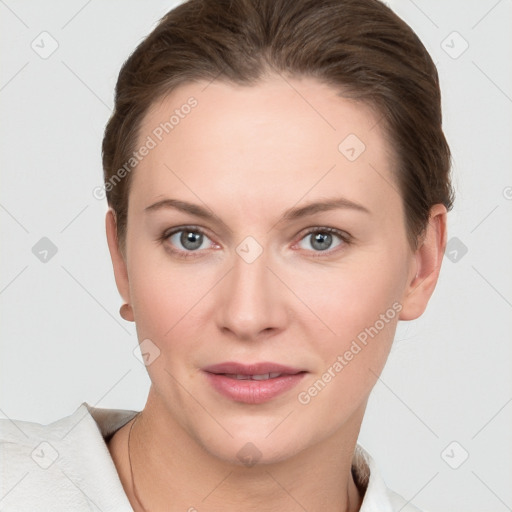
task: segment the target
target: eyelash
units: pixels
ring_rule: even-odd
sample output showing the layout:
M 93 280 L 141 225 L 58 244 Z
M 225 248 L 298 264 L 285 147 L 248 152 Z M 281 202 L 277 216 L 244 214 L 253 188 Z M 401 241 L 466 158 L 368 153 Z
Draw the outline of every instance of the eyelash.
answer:
M 347 233 L 334 228 L 326 227 L 313 227 L 315 228 L 310 228 L 293 244 L 295 245 L 301 241 L 309 235 L 319 233 L 326 233 L 333 234 L 339 237 L 342 242 L 341 246 L 350 245 L 352 240 L 350 235 Z M 199 227 L 191 225 L 192 226 L 182 226 L 166 231 L 160 236 L 158 240 L 160 243 L 164 243 L 174 234 L 186 231 L 197 233 L 209 238 L 206 232 Z M 200 251 L 183 251 L 170 248 L 169 250 L 174 255 L 182 259 L 200 257 Z M 339 245 L 335 249 L 323 251 L 313 251 L 312 258 L 319 258 L 332 255 L 334 253 L 339 251 Z

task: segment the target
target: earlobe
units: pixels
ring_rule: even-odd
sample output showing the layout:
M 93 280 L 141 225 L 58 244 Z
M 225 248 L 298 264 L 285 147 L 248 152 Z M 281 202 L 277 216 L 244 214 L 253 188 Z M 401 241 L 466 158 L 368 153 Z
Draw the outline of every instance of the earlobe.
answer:
M 120 308 L 120 312 L 119 310 L 120 315 L 124 320 L 129 321 L 134 321 L 134 317 L 132 308 L 130 304 L 124 303 Z
M 113 266 L 114 274 L 117 288 L 122 298 L 125 303 L 121 309 L 123 313 L 122 315 L 125 320 L 133 321 L 133 313 L 130 304 L 129 282 L 126 261 L 120 249 L 119 240 L 117 234 L 117 225 L 115 212 L 110 207 L 106 216 L 106 230 L 107 240 Z
M 400 314 L 399 320 L 412 320 L 418 318 L 425 310 L 437 283 L 446 245 L 446 221 L 447 211 L 445 206 L 441 204 L 435 204 L 430 211 L 429 222 L 421 244 L 415 254 L 415 268 L 404 294 L 402 302 L 403 308 Z

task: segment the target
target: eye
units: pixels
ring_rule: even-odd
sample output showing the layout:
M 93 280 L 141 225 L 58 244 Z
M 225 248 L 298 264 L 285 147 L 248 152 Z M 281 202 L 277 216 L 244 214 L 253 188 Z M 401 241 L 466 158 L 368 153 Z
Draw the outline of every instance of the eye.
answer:
M 333 252 L 332 249 L 349 242 L 349 236 L 343 232 L 333 228 L 321 227 L 323 228 L 314 228 L 308 231 L 304 237 L 300 240 L 298 244 L 300 248 L 317 252 Z
M 180 256 L 184 257 L 195 256 L 195 255 L 191 253 L 198 252 L 202 249 L 207 249 L 212 247 L 213 243 L 200 228 L 190 226 L 192 227 L 184 227 L 176 228 L 163 234 L 162 239 L 170 246 L 170 250 Z
M 202 251 L 216 246 L 203 230 L 195 226 L 181 226 L 181 227 L 166 231 L 161 237 L 161 241 L 165 243 L 170 251 L 179 257 L 185 258 L 199 256 Z M 331 254 L 335 248 L 350 243 L 350 235 L 334 228 L 324 227 L 316 227 L 310 229 L 299 241 L 296 245 L 303 249 L 316 253 L 320 256 L 322 253 Z

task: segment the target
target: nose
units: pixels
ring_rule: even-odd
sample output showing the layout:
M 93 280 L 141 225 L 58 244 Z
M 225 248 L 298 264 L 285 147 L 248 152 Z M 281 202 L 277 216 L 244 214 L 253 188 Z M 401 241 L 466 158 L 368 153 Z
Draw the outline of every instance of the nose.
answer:
M 234 254 L 233 268 L 223 280 L 218 297 L 218 309 L 217 317 L 218 325 L 223 334 L 244 341 L 256 341 L 282 331 L 287 324 L 286 291 L 283 285 L 276 276 L 274 269 L 269 268 L 272 264 L 270 256 L 264 251 L 253 262 L 238 254 Z

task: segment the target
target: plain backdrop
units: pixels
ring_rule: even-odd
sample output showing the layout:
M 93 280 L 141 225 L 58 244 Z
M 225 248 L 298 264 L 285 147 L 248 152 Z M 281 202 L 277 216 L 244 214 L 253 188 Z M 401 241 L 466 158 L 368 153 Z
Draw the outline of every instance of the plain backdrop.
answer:
M 0 0 L 0 108 L 1 186 L 0 193 L 1 251 L 0 296 L 1 360 L 0 416 L 47 423 L 72 413 L 84 401 L 99 407 L 142 409 L 150 383 L 145 368 L 132 353 L 137 344 L 134 326 L 119 318 L 120 299 L 115 287 L 104 231 L 105 201 L 94 198 L 93 189 L 102 183 L 100 148 L 103 130 L 111 111 L 115 81 L 122 62 L 176 2 L 120 0 L 23 1 Z M 452 150 L 456 205 L 449 217 L 449 251 L 445 256 L 440 280 L 426 313 L 419 320 L 400 324 L 388 364 L 371 397 L 359 442 L 375 457 L 388 485 L 421 508 L 436 512 L 512 511 L 512 363 L 512 272 L 512 214 L 512 0 L 396 0 L 387 3 L 418 33 L 439 68 L 443 97 L 444 129 Z M 48 250 L 47 261 L 41 261 L 40 246 Z

